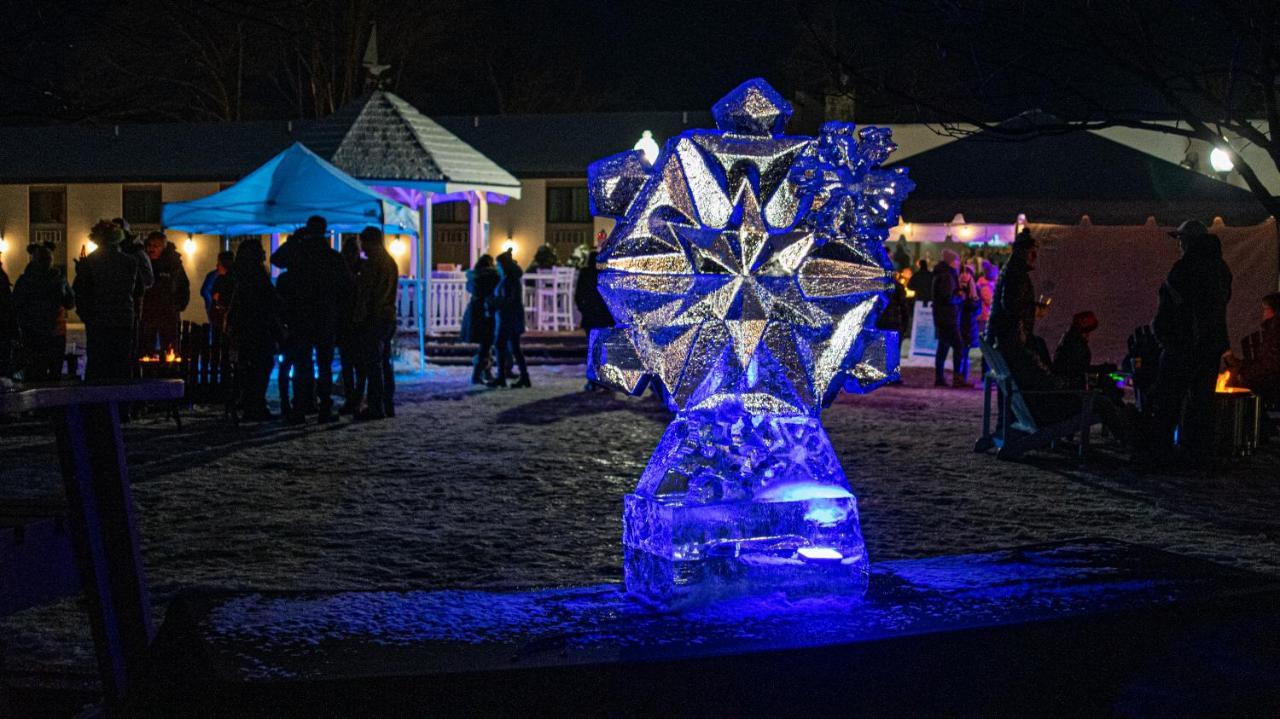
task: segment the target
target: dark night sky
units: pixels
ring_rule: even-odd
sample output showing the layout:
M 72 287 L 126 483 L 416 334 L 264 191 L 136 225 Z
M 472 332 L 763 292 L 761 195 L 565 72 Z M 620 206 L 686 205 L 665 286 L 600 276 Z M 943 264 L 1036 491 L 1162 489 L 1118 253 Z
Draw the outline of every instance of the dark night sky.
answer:
M 532 63 L 551 68 L 549 74 L 575 77 L 575 91 L 548 105 L 548 111 L 703 109 L 729 89 L 749 77 L 763 76 L 786 90 L 785 66 L 795 32 L 795 17 L 780 3 L 659 0 L 604 2 L 481 0 L 477 3 L 457 3 L 446 11 L 464 13 L 467 20 L 490 12 L 502 18 L 501 24 L 486 24 L 485 40 L 502 74 Z M 0 30 L 0 93 L 9 100 L 0 110 L 4 122 L 21 124 L 77 119 L 75 111 L 59 116 L 63 104 L 56 97 L 76 99 L 76 89 L 68 89 L 69 78 L 86 70 L 104 72 L 100 64 L 74 55 L 103 37 L 104 27 L 117 14 L 111 4 L 97 0 L 3 0 L 0 18 L 8 29 Z M 477 56 L 484 51 L 466 29 L 452 31 L 442 9 L 441 48 L 444 58 L 427 50 L 412 57 L 395 90 L 434 114 L 497 112 L 494 91 L 484 78 Z M 273 107 L 270 99 L 256 115 L 288 117 L 290 107 Z M 430 21 L 432 7 L 450 0 L 419 3 Z M 381 32 L 384 54 L 395 43 Z M 171 0 L 197 7 L 202 0 Z
M 1006 4 L 1018 10 L 999 28 L 978 10 L 983 3 L 810 0 L 799 2 L 737 0 L 617 0 L 613 2 L 481 0 L 0 0 L 0 123 L 23 124 L 50 122 L 303 117 L 328 112 L 281 90 L 280 47 L 319 48 L 325 55 L 340 56 L 341 36 L 366 38 L 365 22 L 338 22 L 324 31 L 304 30 L 291 11 L 378 19 L 383 59 L 393 65 L 393 90 L 430 114 L 704 109 L 742 80 L 761 75 L 790 97 L 798 87 L 821 91 L 831 67 L 812 64 L 810 29 L 830 30 L 833 41 L 857 66 L 858 113 L 880 121 L 926 119 L 913 99 L 895 91 L 912 83 L 917 96 L 936 100 L 927 112 L 953 112 L 981 93 L 984 104 L 967 109 L 997 120 L 1031 108 L 1072 112 L 1071 93 L 1062 91 L 1064 77 L 1113 106 L 1151 110 L 1151 95 L 1126 77 L 1101 71 L 1089 39 L 1096 27 L 1065 27 L 1055 3 Z M 279 29 L 260 32 L 249 44 L 241 108 L 233 114 L 183 106 L 148 69 L 191 64 L 199 49 L 153 19 L 166 13 L 193 16 L 221 12 L 207 34 L 197 27 L 193 33 L 218 47 L 237 14 L 275 22 Z M 1204 30 L 1198 0 L 1170 0 L 1181 12 L 1157 0 L 1134 0 L 1145 19 L 1163 24 L 1156 37 L 1207 42 L 1175 53 L 1198 58 L 1226 46 Z M 189 88 L 193 76 L 185 75 L 172 86 Z M 976 70 L 970 67 L 980 54 L 985 65 Z

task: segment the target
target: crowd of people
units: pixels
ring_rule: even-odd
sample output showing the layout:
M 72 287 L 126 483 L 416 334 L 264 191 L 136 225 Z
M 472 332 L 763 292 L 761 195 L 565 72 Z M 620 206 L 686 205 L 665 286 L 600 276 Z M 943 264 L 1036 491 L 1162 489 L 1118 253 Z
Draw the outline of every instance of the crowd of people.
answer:
M 316 215 L 279 247 L 269 262 L 283 271 L 273 283 L 262 242 L 255 237 L 241 241 L 235 253 L 222 251 L 199 289 L 210 323 L 229 339 L 234 359 L 235 403 L 242 417 L 253 422 L 275 419 L 265 399 L 277 356 L 282 357 L 278 379 L 282 412 L 288 422 L 301 423 L 314 414 L 320 422 L 332 422 L 343 412 L 363 421 L 393 416 L 395 384 L 391 361 L 399 272 L 378 228 L 366 227 L 358 237 L 347 237 L 341 254 L 330 247 L 325 219 Z M 122 219 L 98 221 L 89 232 L 96 249 L 78 258 L 73 285 L 53 263 L 52 244 L 31 244 L 29 264 L 13 286 L 0 267 L 0 377 L 18 373 L 28 382 L 60 380 L 67 360 L 67 312 L 74 308 L 86 326 L 84 380 L 92 382 L 124 381 L 139 376 L 139 359 L 164 354 L 180 347 L 181 315 L 190 301 L 190 284 L 182 257 L 163 232 L 155 231 L 140 242 Z M 340 353 L 344 403 L 335 413 L 331 370 L 336 350 Z
M 969 355 L 981 336 L 1003 357 L 1038 421 L 1052 424 L 1080 412 L 1079 398 L 1061 390 L 1096 390 L 1094 412 L 1144 458 L 1170 457 L 1174 449 L 1200 459 L 1210 454 L 1215 387 L 1221 366 L 1231 371 L 1232 384 L 1252 390 L 1271 406 L 1280 402 L 1280 292 L 1262 298 L 1262 326 L 1247 342 L 1243 358 L 1231 351 L 1225 318 L 1233 278 L 1222 257 L 1221 241 L 1201 223 L 1189 220 L 1173 232 L 1183 252 L 1158 290 L 1158 308 L 1147 332 L 1156 349 L 1141 411 L 1126 407 L 1110 376 L 1119 366 L 1094 362 L 1088 340 L 1100 323 L 1092 310 L 1078 311 L 1053 352 L 1035 328 L 1050 306 L 1033 285 L 1040 244 L 1028 230 L 1018 234 L 1003 269 L 985 257 L 962 258 L 947 248 L 933 268 L 922 258 L 913 267 L 901 246 L 895 253 L 896 281 L 878 327 L 909 333 L 914 301 L 930 305 L 936 337 L 935 386 L 970 388 Z M 259 239 L 242 240 L 235 253 L 222 251 L 199 289 L 210 323 L 228 336 L 235 356 L 236 404 L 245 420 L 274 420 L 266 396 L 277 358 L 281 412 L 288 422 L 333 422 L 343 413 L 365 421 L 394 416 L 395 383 L 391 359 L 399 272 L 376 227 L 344 238 L 341 253 L 331 248 L 325 219 L 313 216 L 268 258 Z M 190 285 L 181 255 L 161 231 L 139 241 L 122 219 L 98 221 L 89 234 L 97 248 L 77 261 L 75 282 L 70 286 L 53 262 L 53 245 L 31 244 L 29 265 L 13 285 L 0 266 L 0 377 L 20 371 L 27 381 L 58 380 L 67 357 L 67 313 L 74 308 L 86 325 L 86 381 L 116 381 L 136 377 L 138 358 L 178 347 L 181 316 L 190 299 Z M 524 273 L 509 250 L 494 257 L 484 254 L 467 273 L 468 300 L 460 338 L 477 346 L 470 381 L 487 387 L 532 386 L 520 338 L 525 330 Z M 585 333 L 614 324 L 598 288 L 597 253 L 589 252 L 573 296 Z M 332 365 L 340 360 L 343 405 L 335 412 Z M 267 262 L 282 271 L 273 281 Z
M 525 330 L 524 273 L 515 261 L 511 251 L 507 250 L 496 257 L 481 255 L 466 274 L 466 289 L 470 296 L 461 325 L 460 339 L 478 346 L 473 359 L 472 384 L 492 387 L 530 387 L 531 383 L 520 341 Z M 592 330 L 613 326 L 614 321 L 598 289 L 597 251 L 587 253 L 574 286 L 574 301 L 580 316 L 580 328 L 589 336 Z M 530 272 L 555 267 L 555 254 L 545 245 L 535 256 L 529 267 Z M 607 389 L 588 379 L 585 389 L 590 391 Z M 514 378 L 512 385 L 506 383 Z
M 274 283 L 267 269 L 267 255 L 258 239 L 241 240 L 228 269 L 218 268 L 210 283 L 209 307 L 222 315 L 237 361 L 240 412 L 247 421 L 275 420 L 265 399 L 277 355 L 282 357 L 277 376 L 281 410 L 287 423 L 302 424 L 313 414 L 319 423 L 335 422 L 342 413 L 359 420 L 375 420 L 395 416 L 395 383 L 390 351 L 396 327 L 396 301 L 399 271 L 385 245 L 382 230 L 370 226 L 344 241 L 342 253 L 331 248 L 325 219 L 314 215 L 270 256 L 270 264 L 282 270 Z M 344 402 L 338 410 L 334 408 L 332 367 L 336 356 L 340 359 Z
M 1141 408 L 1124 405 L 1122 393 L 1107 378 L 1118 369 L 1116 364 L 1094 362 L 1088 340 L 1099 325 L 1099 317 L 1091 310 L 1078 311 L 1052 354 L 1036 330 L 1036 322 L 1047 310 L 1047 302 L 1037 297 L 1031 274 L 1036 268 L 1039 246 L 1029 231 L 1021 233 L 995 287 L 985 337 L 1006 362 L 1036 420 L 1047 424 L 1070 418 L 1083 410 L 1079 397 L 1063 390 L 1094 389 L 1092 412 L 1121 439 L 1132 446 L 1136 460 L 1162 463 L 1184 457 L 1194 463 L 1210 463 L 1213 453 L 1214 394 L 1221 366 L 1235 369 L 1235 382 L 1258 393 L 1266 403 L 1280 402 L 1280 334 L 1276 331 L 1275 313 L 1280 307 L 1280 292 L 1263 297 L 1263 324 L 1250 359 L 1239 359 L 1230 350 L 1226 314 L 1233 278 L 1222 256 L 1221 241 L 1199 221 L 1186 221 L 1170 234 L 1178 240 L 1182 254 L 1158 289 L 1158 307 L 1149 329 L 1157 346 L 1155 371 Z M 950 287 L 947 280 L 933 283 L 935 308 Z M 1128 357 L 1121 364 L 1133 365 Z

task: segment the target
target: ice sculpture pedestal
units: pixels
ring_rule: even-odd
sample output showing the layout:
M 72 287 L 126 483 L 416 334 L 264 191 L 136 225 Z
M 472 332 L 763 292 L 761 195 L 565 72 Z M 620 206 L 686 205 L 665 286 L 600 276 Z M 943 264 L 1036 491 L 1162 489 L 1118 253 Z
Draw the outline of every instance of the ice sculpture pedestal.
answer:
M 757 415 L 731 407 L 712 411 L 682 413 L 669 425 L 635 492 L 625 496 L 623 542 L 626 549 L 624 570 L 627 589 L 659 603 L 676 605 L 760 593 L 861 595 L 866 589 L 868 564 L 855 501 L 824 428 L 817 418 L 800 415 Z

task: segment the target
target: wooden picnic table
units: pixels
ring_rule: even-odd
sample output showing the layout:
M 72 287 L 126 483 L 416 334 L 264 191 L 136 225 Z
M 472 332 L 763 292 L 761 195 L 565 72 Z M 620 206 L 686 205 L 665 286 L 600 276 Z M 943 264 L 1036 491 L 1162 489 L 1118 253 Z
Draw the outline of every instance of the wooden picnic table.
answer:
M 86 597 L 106 703 L 110 705 L 119 702 L 140 675 L 153 634 L 150 600 L 140 557 L 137 531 L 120 422 L 120 403 L 175 400 L 182 398 L 185 384 L 177 378 L 88 385 L 69 382 L 29 385 L 17 391 L 0 392 L 0 414 L 13 414 L 38 410 L 51 410 L 68 504 L 68 527 Z

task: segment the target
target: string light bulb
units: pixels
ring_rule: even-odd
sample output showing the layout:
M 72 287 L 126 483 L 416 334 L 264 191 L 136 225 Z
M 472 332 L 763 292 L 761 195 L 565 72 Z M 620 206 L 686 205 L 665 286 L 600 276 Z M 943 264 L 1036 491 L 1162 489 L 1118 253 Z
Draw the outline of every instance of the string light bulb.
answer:
M 196 244 L 192 235 L 189 233 L 183 244 L 184 253 L 189 256 L 195 254 L 196 250 Z
M 404 255 L 407 249 L 406 244 L 402 239 L 396 237 L 390 244 L 389 248 L 390 254 L 396 257 L 400 257 Z

